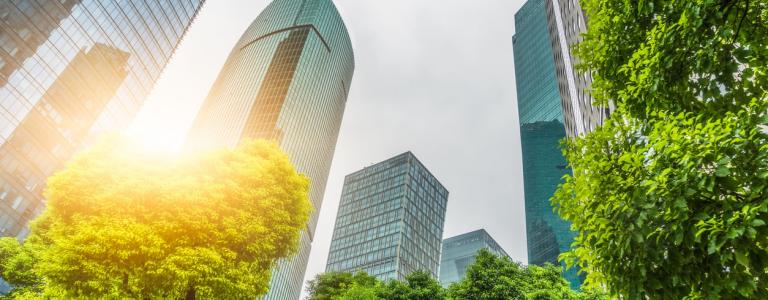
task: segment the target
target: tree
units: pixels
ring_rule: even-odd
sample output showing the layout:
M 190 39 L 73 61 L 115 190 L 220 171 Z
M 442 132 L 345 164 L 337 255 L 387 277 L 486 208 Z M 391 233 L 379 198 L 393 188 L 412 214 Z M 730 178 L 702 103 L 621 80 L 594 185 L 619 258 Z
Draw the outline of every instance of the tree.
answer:
M 13 290 L 4 297 L 11 298 L 24 294 L 32 292 L 39 292 L 43 283 L 39 277 L 34 271 L 33 268 L 37 261 L 36 253 L 27 248 L 22 246 L 15 238 L 0 238 L 0 275 L 4 280 L 13 285 L 20 287 Z M 1 294 L 0 298 L 4 298 Z
M 617 108 L 605 125 L 586 135 L 569 140 L 566 144 L 565 153 L 573 172 L 552 199 L 562 217 L 570 222 L 579 233 L 570 252 L 561 257 L 570 265 L 576 264 L 587 273 L 587 285 L 606 288 L 614 296 L 630 299 L 768 298 L 768 137 L 766 131 L 768 104 L 768 2 L 764 0 L 631 1 L 615 0 L 582 0 L 589 19 L 588 30 L 576 51 L 582 62 L 581 70 L 593 75 L 592 94 L 598 104 L 615 103 Z
M 337 299 L 344 300 L 378 300 L 380 299 L 377 294 L 377 290 L 375 287 L 363 286 L 355 284 L 350 287 L 346 292 Z
M 476 258 L 475 262 L 468 267 L 464 278 L 460 281 L 450 286 L 450 294 L 453 299 L 464 299 L 487 300 L 500 299 L 519 300 L 526 299 L 515 279 L 522 276 L 523 271 L 520 265 L 507 260 L 502 259 L 485 250 L 481 250 Z
M 288 158 L 275 144 L 262 141 L 245 141 L 236 149 L 193 155 L 178 159 L 141 153 L 123 142 L 114 140 L 101 144 L 74 159 L 66 168 L 49 179 L 46 191 L 47 209 L 33 224 L 31 236 L 23 246 L 34 254 L 34 271 L 39 277 L 31 283 L 44 282 L 43 294 L 57 293 L 62 297 L 108 298 L 188 298 L 253 298 L 267 293 L 271 269 L 277 259 L 287 257 L 296 251 L 300 232 L 308 220 L 311 205 L 308 199 L 308 179 L 295 171 Z M 14 260 L 24 256 L 13 254 Z M 12 250 L 25 255 L 23 250 Z M 21 270 L 12 266 L 9 270 Z
M 330 272 L 318 275 L 315 279 L 309 281 L 307 287 L 308 299 L 317 300 L 332 300 L 344 296 L 354 289 L 351 293 L 355 294 L 359 294 L 366 290 L 371 290 L 379 284 L 376 278 L 369 275 L 367 273 L 361 272 L 354 274 L 346 272 Z
M 405 281 L 392 280 L 383 282 L 363 272 L 359 272 L 354 275 L 344 272 L 333 272 L 317 275 L 315 279 L 310 281 L 307 288 L 309 295 L 307 300 L 363 300 L 367 299 L 390 300 L 438 300 L 445 299 L 445 290 L 428 272 L 418 271 L 406 276 Z
M 481 250 L 478 254 L 474 263 L 468 267 L 465 277 L 460 281 L 451 285 L 449 294 L 451 299 L 484 300 L 509 299 L 510 300 L 521 299 L 579 299 L 580 293 L 571 290 L 569 284 L 562 276 L 560 267 L 549 264 L 542 266 L 531 265 L 526 267 L 520 265 L 506 258 L 499 257 L 485 250 Z
M 379 299 L 386 300 L 438 300 L 445 299 L 445 290 L 440 284 L 430 273 L 423 271 L 417 271 L 406 276 L 404 281 L 399 281 L 393 280 L 386 283 L 380 290 L 378 294 Z
M 549 265 L 543 267 L 537 266 L 522 266 L 506 258 L 499 257 L 485 250 L 480 250 L 474 263 L 468 267 L 466 277 L 446 289 L 427 272 L 420 271 L 410 274 L 403 280 L 391 280 L 382 282 L 364 273 L 355 274 L 334 272 L 319 275 L 309 283 L 307 290 L 309 294 L 306 300 L 442 300 L 446 299 L 459 300 L 566 300 L 602 300 L 606 297 L 598 291 L 577 292 L 570 289 L 570 284 L 561 276 L 562 267 Z

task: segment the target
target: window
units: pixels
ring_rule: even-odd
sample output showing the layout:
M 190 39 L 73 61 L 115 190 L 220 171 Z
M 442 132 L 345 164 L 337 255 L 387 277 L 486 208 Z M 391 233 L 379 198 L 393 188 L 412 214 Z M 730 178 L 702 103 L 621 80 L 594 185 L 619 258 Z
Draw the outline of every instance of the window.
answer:
M 19 37 L 24 40 L 28 40 L 27 39 L 31 34 L 30 35 L 30 30 L 27 28 L 25 27 L 20 29 L 19 28 L 18 33 Z
M 12 205 L 10 206 L 15 210 L 19 209 L 18 208 L 22 203 L 24 199 L 23 198 L 21 195 L 18 195 L 14 200 Z

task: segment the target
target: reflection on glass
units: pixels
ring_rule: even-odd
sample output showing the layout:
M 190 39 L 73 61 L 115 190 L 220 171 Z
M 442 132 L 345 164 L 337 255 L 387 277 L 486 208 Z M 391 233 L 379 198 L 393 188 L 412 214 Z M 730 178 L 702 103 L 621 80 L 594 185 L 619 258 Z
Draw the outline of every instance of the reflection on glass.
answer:
M 202 0 L 137 1 L 118 0 L 0 0 L 0 236 L 16 236 L 23 239 L 28 233 L 27 222 L 43 210 L 44 202 L 41 193 L 47 177 L 58 168 L 96 132 L 125 129 L 138 110 L 202 4 Z
M 558 82 L 549 31 L 545 0 L 528 0 L 515 15 L 516 32 L 513 41 L 523 166 L 528 263 L 533 264 L 558 263 L 558 255 L 569 249 L 575 234 L 570 229 L 570 224 L 556 215 L 550 201 L 557 187 L 562 181 L 562 177 L 570 172 L 560 149 L 560 141 L 566 137 L 566 130 L 563 121 L 564 112 L 558 87 Z M 583 280 L 578 276 L 576 268 L 571 268 L 564 275 L 571 283 L 572 287 L 577 288 Z
M 301 237 L 298 253 L 290 259 L 280 260 L 272 274 L 270 289 L 264 300 L 299 299 L 327 179 L 354 70 L 354 60 L 351 42 L 342 18 L 331 0 L 275 0 L 254 20 L 233 49 L 193 124 L 187 144 L 187 148 L 198 149 L 236 145 L 242 138 L 265 138 L 277 141 L 299 171 L 310 178 L 310 200 L 315 208 Z

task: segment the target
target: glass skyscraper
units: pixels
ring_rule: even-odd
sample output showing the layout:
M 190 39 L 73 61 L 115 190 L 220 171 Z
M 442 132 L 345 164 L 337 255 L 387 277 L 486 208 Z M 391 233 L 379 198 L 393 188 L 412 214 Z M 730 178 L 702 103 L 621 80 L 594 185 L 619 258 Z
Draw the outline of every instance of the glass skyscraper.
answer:
M 299 299 L 316 225 L 354 70 L 353 49 L 346 27 L 333 2 L 329 0 L 275 0 L 257 17 L 235 45 L 193 124 L 187 144 L 189 149 L 208 149 L 218 147 L 233 147 L 245 138 L 259 138 L 275 140 L 288 155 L 297 169 L 311 179 L 310 197 L 314 210 L 301 239 L 298 254 L 291 258 L 279 261 L 272 274 L 270 290 L 264 299 Z
M 346 176 L 344 184 L 326 268 L 326 272 L 339 271 L 354 272 L 363 271 L 382 280 L 395 279 L 401 280 L 410 273 L 420 270 L 430 272 L 436 279 L 438 274 L 442 235 L 448 195 L 448 191 L 421 163 L 410 151 L 394 157 Z
M 603 123 L 613 109 L 613 104 L 609 103 L 607 107 L 593 106 L 593 99 L 589 93 L 592 78 L 589 73 L 582 73 L 575 69 L 579 62 L 578 58 L 573 55 L 572 48 L 582 40 L 581 34 L 587 30 L 585 13 L 581 8 L 578 0 L 545 0 L 545 4 L 549 27 L 549 37 L 554 57 L 558 88 L 560 93 L 563 108 L 566 131 L 569 136 L 577 136 L 590 132 Z
M 42 193 L 47 177 L 62 166 L 95 132 L 121 130 L 129 125 L 202 5 L 203 0 L 131 1 L 124 0 L 2 0 L 0 4 L 0 236 L 15 236 L 21 239 L 28 234 L 27 223 L 45 208 Z
M 570 229 L 570 224 L 562 219 L 554 213 L 550 200 L 563 176 L 570 173 L 559 146 L 560 141 L 566 137 L 562 106 L 549 32 L 545 0 L 528 0 L 515 15 L 516 33 L 513 40 L 518 106 L 522 149 L 528 259 L 529 264 L 558 263 L 557 258 L 560 253 L 568 250 L 575 235 Z M 576 269 L 570 269 L 564 274 L 574 288 L 578 287 L 581 281 Z
M 478 253 L 481 249 L 485 249 L 498 256 L 511 259 L 499 244 L 483 229 L 479 229 L 471 232 L 445 239 L 442 244 L 442 256 L 440 266 L 440 274 L 439 278 L 440 282 L 443 286 L 447 286 L 464 278 L 468 267 L 473 264 Z

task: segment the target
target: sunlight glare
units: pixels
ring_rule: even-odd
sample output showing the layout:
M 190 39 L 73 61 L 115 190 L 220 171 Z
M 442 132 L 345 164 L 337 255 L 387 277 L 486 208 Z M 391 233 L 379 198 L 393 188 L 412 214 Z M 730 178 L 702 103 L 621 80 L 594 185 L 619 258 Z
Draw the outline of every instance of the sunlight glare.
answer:
M 183 141 L 185 135 L 168 128 L 168 124 L 176 122 L 176 120 L 172 120 L 174 113 L 168 113 L 166 114 L 154 114 L 150 116 L 145 115 L 141 122 L 136 122 L 128 129 L 126 136 L 130 142 L 140 148 L 143 152 L 165 154 L 180 154 Z

